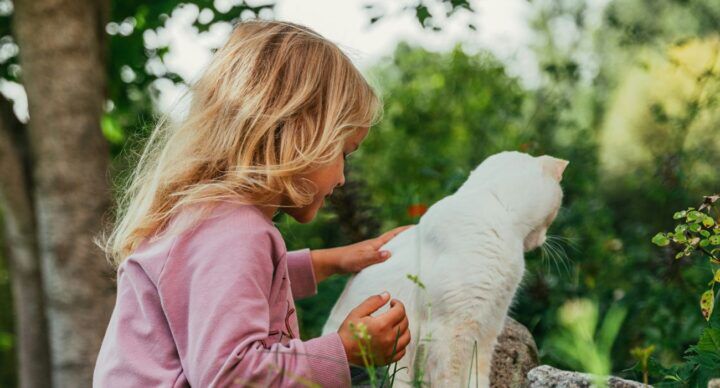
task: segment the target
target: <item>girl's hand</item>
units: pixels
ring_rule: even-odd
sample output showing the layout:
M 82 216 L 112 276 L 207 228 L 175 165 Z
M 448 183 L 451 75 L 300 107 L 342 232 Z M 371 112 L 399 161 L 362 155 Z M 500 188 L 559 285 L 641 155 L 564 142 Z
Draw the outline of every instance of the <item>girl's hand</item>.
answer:
M 399 360 L 406 354 L 406 346 L 410 343 L 411 339 L 409 328 L 409 323 L 404 306 L 399 300 L 393 298 L 390 302 L 390 309 L 386 312 L 375 317 L 370 315 L 387 303 L 390 298 L 388 292 L 370 297 L 350 312 L 338 330 L 349 363 L 361 366 L 370 366 L 364 364 L 385 365 Z
M 317 283 L 331 275 L 337 273 L 341 274 L 346 273 L 355 273 L 360 271 L 368 266 L 385 261 L 391 256 L 390 252 L 386 250 L 380 251 L 380 248 L 400 233 L 415 225 L 405 225 L 388 231 L 377 237 L 346 246 L 328 249 L 312 250 L 311 254 L 313 266 Z

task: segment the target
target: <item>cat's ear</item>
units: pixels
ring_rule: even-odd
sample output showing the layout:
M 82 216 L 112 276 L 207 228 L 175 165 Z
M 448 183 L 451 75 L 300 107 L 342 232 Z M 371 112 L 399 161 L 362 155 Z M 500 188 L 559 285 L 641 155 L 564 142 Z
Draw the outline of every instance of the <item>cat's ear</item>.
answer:
M 544 172 L 555 179 L 559 182 L 562 180 L 562 176 L 564 171 L 569 163 L 567 160 L 560 159 L 547 155 L 543 155 L 539 157 L 539 158 Z

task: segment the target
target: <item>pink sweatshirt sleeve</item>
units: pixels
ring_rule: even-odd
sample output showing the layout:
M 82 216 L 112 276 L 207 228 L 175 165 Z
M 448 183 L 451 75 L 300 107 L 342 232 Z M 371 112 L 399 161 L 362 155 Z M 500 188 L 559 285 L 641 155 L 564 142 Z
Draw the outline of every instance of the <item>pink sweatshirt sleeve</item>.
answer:
M 306 248 L 301 250 L 291 251 L 287 253 L 287 263 L 288 267 L 292 293 L 294 298 L 299 299 L 315 295 L 317 292 L 317 285 L 312 264 L 310 250 Z
M 271 340 L 270 327 L 271 309 L 286 305 L 281 292 L 273 295 L 279 280 L 274 275 L 273 253 L 276 249 L 271 232 L 266 229 L 246 227 L 239 224 L 212 231 L 189 241 L 178 240 L 160 274 L 158 290 L 178 351 L 185 375 L 190 385 L 196 387 L 222 387 L 237 384 L 255 383 L 265 386 L 304 386 L 303 382 L 308 381 L 331 387 L 349 386 L 349 368 L 342 343 L 337 332 L 306 341 L 295 338 L 281 342 Z M 298 252 L 287 258 L 291 273 L 292 290 L 301 295 L 316 291 L 308 252 Z

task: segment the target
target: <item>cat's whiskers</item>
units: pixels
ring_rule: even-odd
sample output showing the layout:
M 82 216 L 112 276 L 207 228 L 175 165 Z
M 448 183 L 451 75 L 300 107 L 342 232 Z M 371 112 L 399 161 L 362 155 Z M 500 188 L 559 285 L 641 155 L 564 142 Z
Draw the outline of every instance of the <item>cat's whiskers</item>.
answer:
M 558 235 L 548 235 L 547 234 L 546 239 L 550 240 L 564 243 L 575 251 L 578 251 L 579 247 L 579 241 L 578 243 L 579 238 L 575 237 L 570 237 Z
M 562 274 L 560 267 L 561 265 L 567 274 L 570 275 L 570 264 L 572 261 L 568 256 L 563 244 L 564 243 L 568 244 L 571 248 L 576 249 L 576 247 L 568 238 L 560 236 L 555 236 L 547 235 L 545 241 L 541 247 L 541 258 L 548 261 L 548 273 L 550 266 L 550 260 L 555 264 L 558 274 Z

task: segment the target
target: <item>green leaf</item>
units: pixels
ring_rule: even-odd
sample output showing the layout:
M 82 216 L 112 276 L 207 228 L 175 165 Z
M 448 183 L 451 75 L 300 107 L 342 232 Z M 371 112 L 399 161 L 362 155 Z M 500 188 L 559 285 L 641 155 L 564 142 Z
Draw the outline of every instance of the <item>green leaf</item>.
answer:
M 104 115 L 101 119 L 101 129 L 106 139 L 112 143 L 117 144 L 121 144 L 124 142 L 125 138 L 124 132 L 115 118 L 109 115 Z
M 613 304 L 606 313 L 597 336 L 598 337 L 597 342 L 600 351 L 608 354 L 610 353 L 614 342 L 625 318 L 627 313 L 627 309 Z
M 673 218 L 674 219 L 680 219 L 686 217 L 687 213 L 686 211 L 681 211 L 674 213 Z
M 683 251 L 684 252 L 680 252 L 675 255 L 675 259 L 679 259 L 683 257 L 684 255 L 685 257 L 685 252 Z
M 680 224 L 676 226 L 675 231 L 676 234 L 681 234 L 687 230 L 688 228 L 686 224 Z
M 720 269 L 719 269 L 717 270 L 716 271 L 714 277 L 714 281 L 716 282 L 720 282 Z
M 708 237 L 711 235 L 709 231 L 705 230 L 702 230 L 698 233 L 700 233 L 700 235 L 707 238 Z
M 714 294 L 712 290 L 706 290 L 702 295 L 700 301 L 700 305 L 703 316 L 708 321 L 713 311 L 714 303 Z
M 697 351 L 715 353 L 720 356 L 720 329 L 714 328 L 705 328 L 702 333 L 696 347 Z
M 710 237 L 709 236 L 709 240 L 710 244 L 715 245 L 720 245 L 720 235 L 714 235 Z
M 709 245 L 709 239 L 703 239 L 699 242 L 699 246 L 701 247 L 705 247 Z
M 421 4 L 416 7 L 416 17 L 417 19 L 423 27 L 426 27 L 426 20 L 431 17 L 429 10 L 426 6 Z
M 670 242 L 668 238 L 662 233 L 657 233 L 652 239 L 652 243 L 659 246 L 667 246 Z
M 696 221 L 704 216 L 703 214 L 698 211 L 690 211 L 687 215 L 687 220 L 688 222 L 692 222 Z
M 695 222 L 688 225 L 688 229 L 693 232 L 698 233 L 702 228 L 700 224 L 701 223 Z
M 703 225 L 706 227 L 711 227 L 716 224 L 715 223 L 713 218 L 708 216 L 705 216 L 704 220 L 703 218 Z

